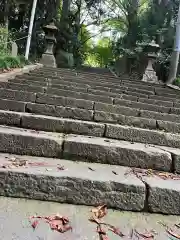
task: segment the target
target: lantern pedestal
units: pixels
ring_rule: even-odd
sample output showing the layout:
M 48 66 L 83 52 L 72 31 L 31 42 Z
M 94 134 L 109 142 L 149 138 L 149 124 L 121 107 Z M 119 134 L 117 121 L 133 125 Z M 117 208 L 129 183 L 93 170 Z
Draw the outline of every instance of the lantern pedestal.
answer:
M 150 83 L 159 83 L 158 78 L 154 69 L 153 68 L 153 64 L 157 57 L 157 53 L 159 49 L 159 45 L 157 44 L 153 41 L 151 43 L 147 45 L 145 49 L 146 49 L 147 53 L 148 60 L 148 64 L 143 75 L 143 77 L 142 81 Z
M 54 36 L 57 31 L 57 29 L 53 22 L 50 23 L 50 24 L 44 27 L 45 37 L 47 45 L 45 53 L 42 55 L 41 62 L 44 66 L 51 67 L 57 68 L 55 67 L 57 67 L 56 63 L 56 59 L 55 59 L 53 51 L 55 42 L 56 42 L 55 36 Z

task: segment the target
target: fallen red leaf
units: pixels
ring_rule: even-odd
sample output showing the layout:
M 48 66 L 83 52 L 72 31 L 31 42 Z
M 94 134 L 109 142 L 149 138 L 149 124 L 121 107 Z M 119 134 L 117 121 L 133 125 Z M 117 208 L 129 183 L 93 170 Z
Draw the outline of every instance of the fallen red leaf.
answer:
M 72 227 L 68 225 L 67 225 L 62 228 L 58 229 L 59 232 L 63 233 L 71 230 L 72 232 Z
M 47 166 L 47 164 L 43 162 L 29 162 L 28 165 L 33 166 Z
M 63 166 L 57 166 L 57 169 L 61 171 L 61 170 L 65 170 L 65 167 Z
M 113 226 L 110 226 L 109 229 L 111 231 L 117 235 L 121 237 L 122 237 L 126 236 L 120 231 L 120 229 Z
M 102 228 L 99 224 L 97 227 L 97 231 L 99 235 L 99 239 L 102 240 L 109 240 L 109 237 L 108 239 L 107 234 L 105 230 L 103 229 Z
M 100 224 L 101 223 L 99 219 L 94 216 L 91 216 L 89 219 L 89 221 L 93 222 L 97 224 Z
M 41 219 L 45 221 L 47 223 L 48 223 L 51 229 L 57 231 L 61 233 L 68 232 L 66 231 L 72 230 L 72 228 L 69 224 L 69 219 L 66 217 L 58 215 L 53 215 L 55 216 L 48 216 L 44 217 L 38 216 L 33 216 L 29 219 Z M 32 227 L 35 228 L 36 228 L 36 227 L 38 223 L 38 221 L 36 220 L 32 223 Z
M 34 230 L 36 228 L 39 223 L 39 222 L 40 221 L 36 220 L 34 221 L 33 221 L 31 225 L 33 228 Z
M 180 239 L 180 235 L 176 233 L 171 229 L 167 229 L 167 231 L 166 229 L 167 233 L 174 237 L 178 239 Z
M 152 232 L 139 233 L 137 230 L 135 230 L 136 234 L 137 234 L 142 237 L 148 239 L 154 239 L 154 236 Z
M 103 218 L 107 213 L 107 205 L 105 204 L 103 205 L 102 205 L 92 209 L 91 211 L 95 216 L 95 217 L 99 219 L 99 218 Z

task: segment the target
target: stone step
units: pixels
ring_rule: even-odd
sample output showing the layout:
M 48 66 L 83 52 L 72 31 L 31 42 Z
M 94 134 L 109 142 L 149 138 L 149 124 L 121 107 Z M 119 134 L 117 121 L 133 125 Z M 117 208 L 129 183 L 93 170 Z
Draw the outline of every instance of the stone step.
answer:
M 173 161 L 171 152 L 163 149 L 159 146 L 152 146 L 140 143 L 131 143 L 133 142 L 114 140 L 105 138 L 90 136 L 67 134 L 39 131 L 24 129 L 13 127 L 0 126 L 0 140 L 1 138 L 0 152 L 14 154 L 37 156 L 63 158 L 79 161 L 83 161 L 125 166 L 146 168 L 172 172 L 172 166 L 176 166 Z M 175 150 L 178 151 L 178 156 L 180 155 L 178 149 Z M 176 159 L 179 163 L 179 158 Z
M 126 115 L 133 116 L 137 116 L 141 115 L 141 112 L 145 114 L 146 112 L 146 110 L 151 113 L 151 112 L 156 114 L 156 112 L 158 117 L 158 113 L 163 113 L 167 115 L 168 116 L 174 114 L 179 115 L 180 113 L 180 108 L 172 108 L 160 106 L 149 104 L 142 103 L 138 102 L 134 102 L 126 100 L 121 100 L 119 99 L 114 101 L 116 101 L 115 103 L 117 104 L 108 104 L 100 102 L 95 102 L 94 109 L 100 111 L 108 112 L 113 113 Z M 158 120 L 164 120 L 162 119 L 154 118 Z M 166 121 L 168 121 L 167 118 Z M 129 112 L 124 112 L 127 111 Z M 144 117 L 146 116 L 141 116 Z
M 20 167 L 12 169 L 4 168 L 0 167 L 0 182 L 1 184 L 0 195 L 12 197 L 19 197 L 66 203 L 89 205 L 95 206 L 104 203 L 110 208 L 114 208 L 122 210 L 139 211 L 144 210 L 146 202 L 146 188 L 144 183 L 134 175 L 129 177 L 127 173 L 132 169 L 118 166 L 107 166 L 99 164 L 80 163 L 64 160 L 39 158 L 27 156 L 7 155 L 1 154 L 0 156 L 1 166 L 4 165 L 10 164 L 12 160 L 26 161 L 27 167 Z M 65 170 L 59 170 L 63 166 Z
M 12 197 L 20 197 L 50 201 L 55 201 L 64 203 L 68 203 L 88 205 L 98 205 L 102 203 L 107 204 L 109 208 L 114 208 L 122 210 L 139 211 L 147 211 L 155 213 L 172 214 L 180 215 L 180 209 L 179 204 L 180 198 L 179 175 L 173 175 L 164 179 L 161 178 L 162 173 L 154 172 L 145 174 L 137 169 L 133 169 L 126 167 L 96 164 L 90 163 L 80 163 L 64 160 L 36 157 L 5 154 L 0 154 L 1 168 L 0 167 L 1 176 L 0 180 L 1 184 L 0 195 Z M 2 167 L 13 163 L 13 161 L 17 161 L 26 163 L 26 167 L 22 166 L 12 168 Z M 164 173 L 164 176 L 168 176 L 168 173 Z M 175 178 L 176 180 L 171 179 L 171 176 Z
M 47 93 L 63 96 L 63 97 L 81 99 L 79 102 L 83 102 L 77 107 L 81 107 L 83 104 L 87 105 L 87 104 L 91 105 L 87 108 L 92 110 L 93 102 L 94 101 L 98 102 L 95 104 L 95 109 L 102 111 L 106 111 L 104 110 L 105 108 L 107 112 L 114 112 L 114 109 L 119 109 L 118 108 L 118 107 L 111 104 L 111 105 L 104 104 L 98 103 L 99 102 L 109 103 L 113 103 L 114 101 L 115 105 L 118 105 L 125 106 L 133 108 L 159 112 L 166 113 L 180 114 L 180 109 L 178 108 L 172 108 L 154 105 L 152 104 L 142 103 L 125 100 L 118 99 L 114 99 L 111 97 L 103 95 L 95 95 L 100 92 L 99 91 L 93 90 L 91 94 L 89 93 L 84 93 L 68 90 L 51 88 L 47 88 Z M 0 89 L 0 97 L 3 99 L 7 99 L 21 101 L 35 102 L 41 103 L 54 104 L 58 104 L 58 100 L 62 105 L 62 98 L 59 98 L 54 96 L 38 93 L 37 96 L 37 100 L 35 93 L 31 93 L 23 91 L 14 90 L 6 89 Z M 77 100 L 73 100 L 77 103 L 79 101 Z M 119 113 L 117 111 L 114 113 Z M 92 101 L 90 102 L 86 102 L 88 101 Z M 97 108 L 96 106 L 97 104 L 98 106 Z
M 76 71 L 67 71 L 63 69 L 59 70 L 61 71 L 53 70 L 42 69 L 38 71 L 37 70 L 33 71 L 31 71 L 31 73 L 44 74 L 48 74 L 52 73 L 53 76 L 63 76 L 61 75 L 74 76 L 85 77 L 89 76 L 95 78 L 101 79 L 105 79 L 110 78 L 108 79 L 115 80 L 115 81 L 119 78 L 117 78 L 112 74 L 105 74 L 93 73 L 82 71 L 74 70 Z
M 61 131 L 57 129 L 64 129 L 58 125 L 61 123 L 69 127 L 65 127 L 66 130 L 60 130 L 63 132 L 69 133 L 87 134 L 91 135 L 92 130 L 92 135 L 96 135 L 94 132 L 94 128 L 99 135 L 97 128 L 98 125 L 101 129 L 103 125 L 102 136 L 103 136 L 105 129 L 105 123 L 113 123 L 123 125 L 130 126 L 147 129 L 162 130 L 168 132 L 176 133 L 180 133 L 180 124 L 171 122 L 145 118 L 128 116 L 120 114 L 113 114 L 100 111 L 95 111 L 94 116 L 91 122 L 84 121 L 80 120 L 73 120 L 77 118 L 72 115 L 72 119 L 60 118 L 50 116 L 36 115 L 32 115 L 28 113 L 21 113 L 26 111 L 26 106 L 23 106 L 23 110 L 18 107 L 19 102 L 13 102 L 15 103 L 9 102 L 12 111 L 8 111 L 8 107 L 1 107 L 5 110 L 0 110 L 0 124 L 11 125 L 15 125 L 27 128 L 33 128 L 37 130 L 56 131 Z M 71 128 L 71 124 L 73 126 L 77 126 L 76 132 Z M 28 124 L 23 123 L 25 118 L 27 120 Z M 82 129 L 86 129 L 86 125 L 90 127 L 86 131 Z M 39 111 L 39 114 L 43 114 L 43 111 Z M 18 108 L 19 113 L 14 111 Z M 56 122 L 59 127 L 55 128 Z M 30 123 L 29 118 L 32 122 L 32 126 Z M 16 107 L 13 109 L 13 105 Z M 94 122 L 100 122 L 98 124 Z M 38 111 L 35 112 L 38 113 Z
M 180 104 L 177 102 L 175 102 L 179 100 L 174 99 L 170 99 L 171 101 L 164 100 L 166 101 L 159 100 L 159 97 L 157 96 L 158 100 L 154 99 L 149 99 L 136 96 L 128 95 L 121 93 L 120 92 L 124 92 L 126 90 L 127 90 L 126 88 L 122 90 L 121 88 L 119 92 L 114 90 L 116 89 L 111 89 L 106 87 L 96 86 L 97 87 L 86 85 L 79 84 L 81 85 L 79 85 L 75 83 L 68 84 L 68 85 L 64 83 L 60 84 L 52 84 L 52 83 L 48 85 L 52 87 L 50 88 L 54 88 L 51 90 L 53 93 L 53 89 L 54 89 L 54 93 L 58 93 L 58 89 L 75 90 L 75 91 L 88 92 L 88 88 L 90 92 L 91 91 L 95 91 L 92 93 L 100 95 L 99 89 L 101 92 L 101 94 L 108 95 L 109 93 L 109 96 L 118 97 L 122 99 L 134 101 L 138 101 L 139 102 L 153 104 L 167 107 L 171 107 L 176 106 L 174 107 L 180 108 Z M 34 86 L 39 85 L 37 86 L 41 85 L 41 82 L 37 81 L 33 81 L 25 80 L 18 81 L 14 79 L 10 80 L 9 79 L 10 84 L 10 87 L 13 88 L 13 84 L 12 86 L 11 83 L 19 84 L 21 85 L 25 84 L 25 85 L 29 84 Z M 46 87 L 48 84 L 45 83 L 44 87 Z M 9 88 L 8 83 L 7 82 L 8 89 Z M 129 93 L 128 90 L 127 92 L 126 93 L 130 94 Z M 153 96 L 153 98 L 157 97 L 155 96 Z M 3 82 L 4 86 L 6 85 Z M 137 93 L 134 94 L 137 95 Z
M 155 84 L 145 83 L 141 81 L 137 81 L 137 78 L 136 80 L 136 84 L 133 84 L 133 82 L 128 80 L 128 77 L 126 80 L 122 80 L 122 77 L 121 79 L 119 78 L 112 78 L 111 80 L 111 84 L 112 82 L 116 83 L 115 82 L 119 84 L 120 79 L 122 84 L 123 84 L 123 83 L 130 86 L 130 84 L 133 88 L 133 85 L 137 87 L 137 88 L 148 89 L 149 86 L 149 90 L 154 90 L 152 91 L 156 90 L 157 95 L 158 95 L 160 91 L 160 96 L 162 92 L 164 94 L 169 93 L 173 93 L 171 94 L 177 93 L 179 96 L 180 92 L 177 90 L 173 90 L 163 85 Z M 63 73 L 64 77 L 66 74 L 64 71 Z M 87 72 L 87 76 L 84 77 L 87 78 L 89 74 Z M 81 74 L 79 74 L 78 76 L 80 79 L 81 75 Z M 39 74 L 43 74 L 43 72 L 39 72 Z M 96 76 L 99 76 L 99 74 L 96 74 Z M 70 75 L 69 73 L 69 76 L 72 76 L 72 74 Z M 107 80 L 107 77 L 104 79 Z M 46 73 L 47 74 L 48 74 L 47 70 Z M 50 73 L 51 75 L 52 77 L 52 73 Z M 58 76 L 57 74 L 56 72 L 56 76 Z M 163 90 L 166 89 L 166 91 Z
M 77 82 L 83 84 L 88 84 L 93 85 L 91 84 L 97 85 L 97 83 L 101 85 L 108 86 L 114 86 L 114 88 L 119 87 L 121 86 L 121 82 L 120 80 L 117 82 L 113 82 L 109 80 L 105 79 L 106 80 L 101 80 L 95 81 L 95 79 L 92 80 L 92 78 L 83 78 L 71 76 L 66 77 L 66 76 L 61 77 L 61 78 L 56 76 L 52 76 L 52 74 L 46 75 L 38 75 L 33 73 L 31 74 L 26 74 L 19 76 L 18 76 L 15 78 L 19 80 L 22 79 L 35 80 L 44 81 L 50 79 L 57 83 L 61 81 Z M 154 92 L 154 88 L 151 87 L 151 89 L 148 88 L 146 89 L 145 85 L 143 89 L 141 84 L 140 88 L 143 92 L 143 90 Z M 128 87 L 131 87 L 130 83 Z M 138 89 L 139 89 L 139 87 L 135 87 Z M 133 89 L 133 86 L 132 87 Z
M 124 91 L 128 94 L 132 94 L 139 95 L 135 92 L 126 91 L 126 89 L 120 89 L 120 91 L 116 93 L 115 94 L 116 90 L 112 92 L 112 89 L 100 87 L 88 86 L 90 85 L 85 86 L 81 85 L 80 87 L 73 84 L 73 85 L 68 86 L 64 84 L 52 84 L 48 86 L 49 92 L 52 93 L 58 94 L 58 89 L 61 90 L 69 90 L 83 92 L 87 92 L 92 93 L 95 95 L 106 95 L 111 97 L 115 97 L 122 98 L 122 95 Z M 27 80 L 18 82 L 14 80 L 12 80 L 16 82 L 9 82 L 0 84 L 0 86 L 5 87 L 11 89 L 22 89 L 27 90 L 29 86 L 29 90 L 31 91 L 35 91 L 37 92 L 40 88 L 40 92 L 46 91 L 45 90 L 45 88 L 39 87 L 40 83 L 35 81 L 33 83 L 32 81 L 28 83 Z M 171 102 L 166 100 L 166 101 L 157 100 L 155 99 L 139 98 L 136 96 L 128 95 L 123 97 L 125 98 L 123 99 L 129 100 L 147 103 L 154 104 L 156 104 L 168 107 L 171 106 L 172 108 L 174 104 L 177 106 L 175 107 L 180 107 L 180 104 L 175 102 L 176 103 L 172 103 L 173 100 L 177 101 L 175 99 L 171 99 Z M 32 87 L 30 86 L 26 84 L 32 84 Z M 149 96 L 154 98 L 156 96 Z M 37 88 L 36 86 L 37 82 L 38 84 Z M 21 86 L 18 85 L 23 85 Z
M 103 136 L 105 133 L 106 123 L 120 124 L 121 125 L 141 128 L 146 129 L 162 130 L 167 132 L 176 133 L 180 133 L 180 124 L 171 122 L 145 118 L 128 116 L 120 114 L 113 114 L 100 111 L 95 111 L 94 116 L 90 122 L 84 121 L 81 120 L 81 114 L 79 117 L 80 120 L 76 119 L 76 116 L 71 115 L 71 119 L 66 119 L 65 115 L 68 117 L 69 112 L 67 109 L 67 116 L 64 110 L 64 118 L 62 118 L 56 117 L 40 115 L 34 115 L 27 113 L 21 113 L 26 111 L 26 105 L 22 110 L 18 109 L 20 113 L 16 112 L 4 110 L 0 110 L 0 124 L 11 125 L 16 125 L 22 127 L 34 129 L 39 130 L 52 131 L 70 133 L 84 134 L 97 136 Z M 41 105 L 39 112 L 37 110 L 37 105 L 34 112 L 31 105 L 31 112 L 38 114 L 45 114 L 45 111 L 40 111 L 43 107 Z M 15 102 L 14 104 L 17 108 L 19 102 Z M 54 116 L 58 116 L 58 110 L 55 114 L 54 110 Z M 94 131 L 97 131 L 97 135 L 96 134 Z M 101 130 L 101 135 L 100 135 L 100 128 Z M 17 109 L 13 109 L 14 111 Z M 13 104 L 10 105 L 13 106 Z
M 120 85 L 115 85 L 110 82 L 99 82 L 98 80 L 98 83 L 94 81 L 89 81 L 82 79 L 83 80 L 76 79 L 76 82 L 78 82 L 82 85 L 85 84 L 88 84 L 95 88 L 97 85 L 97 83 L 99 87 L 112 88 L 112 91 L 118 93 L 124 92 L 125 93 L 136 96 L 144 98 L 148 98 L 147 97 L 146 95 L 150 95 L 154 94 L 155 88 L 154 91 L 150 91 L 146 89 L 138 88 L 138 86 L 135 87 L 137 88 L 133 88 L 133 86 L 129 86 L 118 84 Z M 167 96 L 164 98 L 167 100 L 174 99 L 178 100 L 179 98 L 179 90 L 177 93 L 172 90 L 171 94 L 166 92 L 166 88 L 161 89 L 161 91 L 164 94 L 159 93 L 157 97 L 158 99 L 159 95 Z M 65 79 L 58 79 L 60 80 L 54 79 L 53 82 L 57 84 L 61 83 L 65 84 L 70 83 L 74 83 L 75 79 L 69 80 L 71 79 L 67 79 L 63 78 Z M 28 78 L 31 82 L 35 79 L 31 76 L 26 76 L 26 78 Z M 43 79 L 40 77 L 36 77 L 35 80 L 37 80 L 41 81 Z M 24 79 L 24 76 L 17 76 L 18 79 L 23 77 Z M 84 86 L 80 86 L 82 87 Z M 169 92 L 169 89 L 168 90 Z
M 168 132 L 179 133 L 180 129 L 179 128 L 180 119 L 178 115 L 172 114 L 167 114 L 150 111 L 115 105 L 110 105 L 99 103 L 95 103 L 95 108 L 92 101 L 70 98 L 44 95 L 36 99 L 42 104 L 34 103 L 30 103 L 12 100 L 2 99 L 0 101 L 0 110 L 6 110 L 23 112 L 27 112 L 46 115 L 60 117 L 77 119 L 81 120 L 102 122 L 117 123 L 125 125 L 135 126 L 144 128 L 164 130 Z M 13 99 L 13 97 L 10 98 Z M 95 111 L 92 110 L 95 109 Z
M 18 82 L 15 83 L 11 82 L 0 82 L 0 88 L 5 88 L 15 90 L 17 90 L 31 92 L 40 92 L 44 93 L 46 89 L 47 84 L 44 86 L 40 86 L 40 82 L 39 85 L 33 84 L 27 83 L 29 84 L 22 84 Z
M 16 90 L 0 88 L 0 99 L 4 99 L 20 101 L 29 102 L 35 102 L 36 98 L 36 93 L 25 91 Z
M 112 84 L 104 84 L 106 85 L 99 83 L 94 83 L 91 85 L 86 84 L 82 83 L 78 84 L 76 82 L 67 80 L 66 81 L 62 80 L 54 81 L 55 83 L 50 82 L 48 85 L 49 86 L 56 89 L 53 91 L 58 91 L 59 88 L 66 86 L 72 86 L 72 88 L 80 88 L 81 90 L 84 89 L 83 92 L 87 92 L 89 88 L 91 88 L 97 91 L 97 90 L 101 90 L 105 92 L 104 95 L 107 95 L 106 91 L 110 92 L 112 92 L 108 94 L 110 95 L 116 96 L 122 93 L 138 97 L 147 98 L 148 96 L 148 94 L 152 94 L 152 92 L 148 92 L 143 90 L 133 89 L 133 91 L 127 88 L 122 86 L 120 89 L 119 85 L 113 87 Z M 16 82 L 23 83 L 27 83 L 28 80 L 9 80 L 12 82 L 18 83 Z M 36 83 L 41 81 L 33 80 L 29 80 L 29 84 L 32 84 Z M 103 92 L 101 93 L 96 93 L 97 95 L 102 94 L 103 94 Z M 66 89 L 68 88 L 66 87 L 65 87 Z M 69 89 L 71 88 L 69 87 L 68 87 Z
M 121 84 L 125 84 L 133 86 L 137 86 L 143 89 L 147 87 L 149 90 L 154 91 L 155 87 L 157 89 L 162 89 L 166 88 L 168 92 L 173 90 L 166 87 L 163 85 L 147 83 L 140 81 L 134 81 L 136 82 L 135 84 L 131 81 L 129 81 L 127 77 L 126 81 L 125 79 L 112 77 L 109 82 L 114 84 L 115 83 L 119 84 L 121 81 Z M 89 74 L 88 72 L 85 76 L 80 74 L 76 75 L 75 72 L 73 75 L 73 72 L 68 74 L 65 72 L 61 72 L 64 73 L 60 75 L 55 72 L 54 75 L 51 71 L 49 72 L 50 71 L 41 72 L 43 71 L 37 72 L 34 71 L 31 73 L 37 76 L 39 75 L 40 76 L 58 77 L 68 77 L 86 79 L 84 80 L 89 79 L 91 80 L 92 79 L 91 75 L 89 78 Z M 106 78 L 102 78 L 103 81 L 107 81 L 109 77 L 104 77 Z M 94 75 L 99 78 L 99 74 Z M 94 77 L 93 79 L 95 79 Z
M 52 73 L 49 77 L 47 76 L 46 75 L 46 79 L 51 79 L 53 82 L 58 84 L 59 83 L 63 81 L 64 82 L 77 82 L 83 84 L 87 84 L 96 86 L 97 84 L 106 87 L 113 87 L 118 91 L 117 89 L 118 87 L 120 92 L 123 87 L 125 88 L 128 88 L 133 91 L 134 87 L 130 85 L 128 86 L 127 87 L 124 83 L 124 86 L 121 85 L 121 82 L 114 83 L 110 81 L 105 80 L 103 81 L 97 81 L 89 79 L 89 81 L 86 77 L 86 79 L 82 78 L 77 78 L 71 77 L 73 78 L 67 77 L 63 77 L 58 79 L 57 77 L 55 78 L 52 77 Z M 23 79 L 36 80 L 43 81 L 45 80 L 45 76 L 42 76 L 34 74 L 29 75 L 27 74 L 28 75 L 17 76 L 16 80 Z M 146 87 L 142 88 L 142 86 L 138 87 L 139 86 L 136 86 L 135 90 L 141 92 L 139 93 L 150 94 L 154 94 L 154 88 L 149 89 L 148 87 L 146 90 Z
M 92 110 L 83 109 L 70 107 L 59 106 L 43 104 L 39 104 L 27 103 L 26 106 L 26 112 L 30 113 L 34 113 L 44 115 L 59 117 L 76 119 L 88 121 L 92 121 L 93 119 L 93 117 L 94 111 Z
M 2 125 L 15 126 L 28 129 L 52 132 L 67 133 L 83 135 L 95 136 L 102 137 L 104 136 L 105 130 L 106 125 L 103 123 L 99 123 L 87 121 L 78 120 L 48 116 L 42 115 L 38 115 L 22 112 L 16 112 L 10 111 L 0 110 L 0 124 Z
M 29 130 L 12 127 L 0 126 L 0 141 L 1 143 L 0 148 L 0 152 L 9 153 L 13 153 L 23 155 L 21 154 L 36 156 L 57 157 L 61 157 L 62 151 L 63 135 L 59 133 L 54 133 L 38 132 L 34 130 Z

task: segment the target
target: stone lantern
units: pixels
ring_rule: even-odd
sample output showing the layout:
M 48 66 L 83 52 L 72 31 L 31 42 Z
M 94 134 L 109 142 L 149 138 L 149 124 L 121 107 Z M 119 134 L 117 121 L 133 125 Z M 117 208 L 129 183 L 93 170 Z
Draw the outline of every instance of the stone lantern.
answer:
M 145 46 L 145 49 L 144 49 L 147 54 L 148 59 L 148 63 L 144 73 L 143 76 L 143 77 L 142 81 L 152 83 L 159 83 L 158 78 L 154 69 L 153 68 L 153 64 L 155 61 L 156 60 L 159 49 L 160 48 L 158 44 L 156 44 L 154 40 L 153 41 Z
M 43 29 L 45 33 L 46 45 L 46 50 L 44 54 L 42 56 L 41 62 L 44 66 L 53 67 L 57 67 L 56 64 L 56 59 L 55 59 L 53 51 L 55 42 L 56 42 L 55 34 L 57 31 L 58 30 L 53 21 L 50 24 L 46 25 Z

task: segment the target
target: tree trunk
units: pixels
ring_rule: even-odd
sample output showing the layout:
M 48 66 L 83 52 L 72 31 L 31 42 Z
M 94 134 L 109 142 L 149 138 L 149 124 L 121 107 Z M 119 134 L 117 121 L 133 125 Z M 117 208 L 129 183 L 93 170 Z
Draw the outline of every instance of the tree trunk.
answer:
M 62 10 L 61 17 L 61 23 L 64 19 L 65 18 L 66 18 L 68 14 L 70 9 L 70 5 L 72 0 L 63 0 Z
M 7 48 L 8 37 L 9 23 L 9 5 L 8 0 L 5 0 L 4 9 L 4 24 L 6 31 L 5 45 L 4 46 L 6 50 Z
M 173 50 L 171 58 L 170 71 L 168 79 L 167 84 L 172 84 L 176 77 L 177 73 L 178 66 L 179 62 L 180 43 L 180 2 L 179 4 L 179 8 L 177 21 L 176 32 L 175 40 L 174 45 L 174 50 Z

